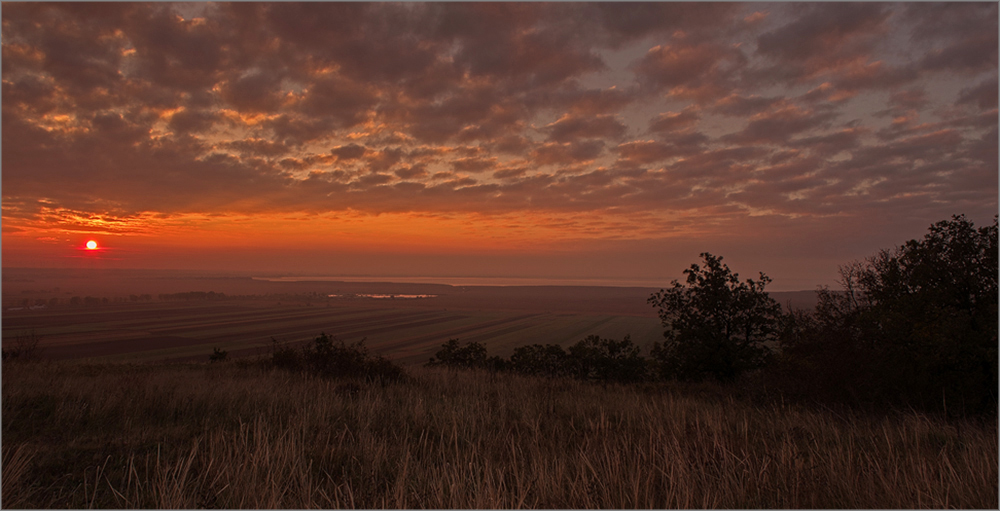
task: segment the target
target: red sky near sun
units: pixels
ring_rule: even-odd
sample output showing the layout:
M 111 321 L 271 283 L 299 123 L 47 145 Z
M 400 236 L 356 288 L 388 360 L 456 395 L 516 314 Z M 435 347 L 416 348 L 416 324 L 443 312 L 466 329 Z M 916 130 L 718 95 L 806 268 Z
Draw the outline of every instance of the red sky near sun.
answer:
M 776 3 L 549 3 L 208 3 L 4 3 L 2 12 L 3 266 L 239 269 L 332 274 L 533 276 L 636 279 L 662 286 L 707 251 L 724 256 L 731 267 L 750 277 L 762 270 L 774 278 L 774 289 L 809 289 L 834 282 L 837 266 L 922 235 L 930 224 L 963 212 L 978 224 L 990 223 L 997 210 L 997 3 Z M 80 250 L 88 240 L 98 241 L 98 250 Z

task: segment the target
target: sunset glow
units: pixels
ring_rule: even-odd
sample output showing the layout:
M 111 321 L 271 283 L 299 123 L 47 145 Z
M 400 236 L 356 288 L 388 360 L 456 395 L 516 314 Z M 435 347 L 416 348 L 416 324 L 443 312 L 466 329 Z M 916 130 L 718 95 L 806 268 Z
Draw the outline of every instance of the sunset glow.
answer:
M 79 237 L 98 237 L 115 258 L 87 255 L 108 267 L 230 269 L 331 274 L 384 274 L 642 279 L 663 286 L 706 251 L 722 254 L 733 268 L 748 276 L 762 270 L 774 278 L 774 289 L 811 289 L 836 279 L 837 266 L 921 235 L 931 223 L 962 213 L 982 226 L 997 212 L 997 3 L 730 4 L 726 3 L 561 3 L 383 3 L 6 3 L 3 7 L 3 265 L 69 267 L 80 264 Z

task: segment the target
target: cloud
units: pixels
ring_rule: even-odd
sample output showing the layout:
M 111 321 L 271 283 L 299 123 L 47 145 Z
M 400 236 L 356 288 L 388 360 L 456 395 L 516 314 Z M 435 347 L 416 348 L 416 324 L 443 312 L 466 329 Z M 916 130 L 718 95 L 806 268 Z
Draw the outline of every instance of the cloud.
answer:
M 586 6 L 597 11 L 596 16 L 600 21 L 599 28 L 606 31 L 611 43 L 616 47 L 627 41 L 643 38 L 651 34 L 664 33 L 670 34 L 680 29 L 695 33 L 724 26 L 734 18 L 738 11 L 738 5 L 729 3 L 662 3 L 652 2 L 630 3 L 596 3 Z
M 559 22 L 551 6 L 527 4 L 463 4 L 437 10 L 437 34 L 458 43 L 453 62 L 474 76 L 480 76 L 498 82 L 503 86 L 517 88 L 557 84 L 580 74 L 602 70 L 605 66 L 601 58 L 584 44 L 575 30 Z
M 366 157 L 369 169 L 374 172 L 381 172 L 389 169 L 403 159 L 404 155 L 403 149 L 399 147 L 386 147 L 381 150 L 368 153 Z
M 265 112 L 272 111 L 280 107 L 283 99 L 281 93 L 281 76 L 265 72 L 261 70 L 252 70 L 242 76 L 226 82 L 221 85 L 221 98 L 230 106 L 241 112 Z
M 924 43 L 933 41 L 933 48 L 919 60 L 920 68 L 929 71 L 946 71 L 968 73 L 976 73 L 997 68 L 998 34 L 994 20 L 997 16 L 997 5 L 981 4 L 949 5 L 940 5 L 909 6 L 910 13 L 915 15 L 914 39 Z
M 901 109 L 920 109 L 927 105 L 928 101 L 927 95 L 925 89 L 913 89 L 909 90 L 901 90 L 893 91 L 890 95 L 888 103 L 893 107 Z
M 700 119 L 700 117 L 695 109 L 689 107 L 680 112 L 671 112 L 661 113 L 649 122 L 649 132 L 665 132 L 669 133 L 689 129 L 694 127 Z
M 350 128 L 364 121 L 368 112 L 376 103 L 376 93 L 363 83 L 358 83 L 335 75 L 333 76 L 324 76 L 311 83 L 306 90 L 304 98 L 299 102 L 298 113 L 311 117 L 319 117 L 327 120 L 327 124 L 343 128 Z
M 170 116 L 168 126 L 174 133 L 179 135 L 191 133 L 199 133 L 207 131 L 225 118 L 215 112 L 207 110 L 194 110 L 184 109 L 175 113 Z
M 769 143 L 776 144 L 785 143 L 794 135 L 827 125 L 836 117 L 835 113 L 829 112 L 806 110 L 793 105 L 784 105 L 765 112 L 754 115 L 744 129 L 736 133 L 723 137 L 726 141 L 742 144 Z
M 995 4 L 751 4 L 647 3 L 439 3 L 5 4 L 3 9 L 2 92 L 4 215 L 19 215 L 17 229 L 43 225 L 54 210 L 130 219 L 132 227 L 153 218 L 191 215 L 370 214 L 382 213 L 524 217 L 524 230 L 558 228 L 582 237 L 657 236 L 659 227 L 703 233 L 743 232 L 750 218 L 767 218 L 776 236 L 784 222 L 819 222 L 816 218 L 894 215 L 913 207 L 917 220 L 946 209 L 996 210 L 997 13 Z M 10 208 L 42 201 L 47 208 Z
M 208 90 L 218 82 L 222 69 L 229 67 L 225 47 L 222 43 L 225 32 L 220 20 L 209 18 L 202 22 L 194 19 L 183 19 L 173 13 L 168 4 L 137 6 L 125 22 L 129 43 L 135 53 L 131 71 L 136 79 L 147 81 L 161 87 L 178 91 Z
M 589 140 L 569 143 L 548 142 L 538 147 L 531 153 L 531 160 L 540 165 L 563 165 L 594 160 L 604 151 L 604 142 L 597 140 Z
M 837 66 L 840 62 L 847 62 L 869 53 L 878 36 L 889 30 L 885 24 L 890 15 L 890 11 L 885 4 L 869 3 L 852 3 L 848 4 L 817 4 L 806 6 L 793 6 L 802 12 L 788 23 L 757 37 L 757 52 L 778 62 L 777 67 L 772 71 L 780 71 L 779 80 L 800 80 L 825 69 Z
M 918 73 L 915 69 L 908 67 L 895 67 L 889 66 L 880 61 L 872 62 L 855 61 L 842 67 L 839 71 L 839 75 L 832 80 L 832 84 L 841 94 L 843 98 L 844 94 L 853 96 L 863 89 L 889 89 L 899 87 L 909 83 L 917 78 Z
M 415 165 L 397 169 L 393 172 L 400 178 L 405 179 L 423 178 L 428 176 L 428 173 L 423 165 Z
M 812 154 L 826 157 L 830 157 L 842 152 L 851 150 L 860 147 L 862 142 L 862 137 L 868 130 L 861 128 L 848 128 L 829 134 L 801 138 L 790 141 L 789 146 L 806 149 Z
M 491 169 L 497 165 L 497 157 L 486 159 L 473 157 L 471 158 L 460 158 L 451 161 L 452 168 L 456 171 L 465 172 L 482 172 Z
M 582 116 L 574 116 L 566 115 L 545 127 L 544 131 L 548 132 L 548 140 L 558 142 L 567 142 L 582 138 L 607 138 L 616 139 L 624 135 L 627 128 L 619 119 L 612 115 Z
M 747 117 L 761 113 L 782 102 L 782 98 L 778 97 L 744 96 L 736 94 L 731 94 L 716 101 L 709 109 L 711 112 L 732 117 Z
M 337 146 L 330 150 L 331 154 L 336 157 L 338 161 L 346 161 L 358 159 L 365 155 L 369 151 L 366 147 L 353 143 L 347 145 Z
M 619 154 L 622 159 L 634 164 L 643 165 L 690 153 L 674 145 L 653 141 L 635 141 L 622 144 L 614 149 Z
M 493 140 L 489 145 L 496 151 L 500 153 L 519 155 L 524 154 L 531 144 L 528 138 L 520 135 L 513 134 L 509 134 Z
M 244 139 L 220 144 L 221 147 L 235 150 L 243 154 L 264 157 L 278 157 L 286 154 L 291 150 L 287 146 L 281 143 L 263 139 Z
M 969 104 L 974 104 L 980 109 L 984 110 L 997 108 L 998 102 L 998 81 L 996 77 L 984 81 L 977 85 L 962 89 L 956 102 L 958 105 Z
M 573 115 L 584 116 L 596 116 L 613 114 L 621 110 L 638 99 L 636 90 L 624 90 L 616 87 L 604 89 L 580 89 L 577 85 L 573 87 L 565 90 L 560 90 L 552 94 L 546 95 L 545 102 L 551 105 L 559 105 Z
M 428 11 L 433 7 L 428 5 L 415 5 L 409 8 L 387 4 L 343 3 L 326 3 L 314 5 L 297 5 L 263 4 L 257 27 L 268 29 L 281 44 L 282 54 L 294 59 L 309 59 L 322 66 L 325 63 L 336 63 L 344 80 L 361 82 L 392 81 L 421 75 L 433 67 L 438 43 L 427 32 L 434 21 Z
M 746 57 L 738 48 L 728 47 L 718 42 L 690 42 L 684 36 L 669 43 L 655 46 L 633 65 L 639 84 L 653 92 L 667 90 L 671 95 L 685 99 L 691 99 L 700 104 L 725 96 L 731 87 L 736 75 L 746 64 Z

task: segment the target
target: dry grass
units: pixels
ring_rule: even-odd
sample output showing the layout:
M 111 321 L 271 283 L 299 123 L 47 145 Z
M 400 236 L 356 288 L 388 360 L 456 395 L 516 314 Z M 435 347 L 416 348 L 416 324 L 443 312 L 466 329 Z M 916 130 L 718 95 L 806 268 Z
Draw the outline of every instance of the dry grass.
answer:
M 383 386 L 312 379 L 281 372 L 266 373 L 228 363 L 204 367 L 54 364 L 3 364 L 3 507 L 67 508 L 334 508 L 345 507 L 382 508 L 998 508 L 998 448 L 996 423 L 950 422 L 915 414 L 889 417 L 846 416 L 787 407 L 765 409 L 722 398 L 699 398 L 658 387 L 599 386 L 573 382 L 440 370 L 414 370 L 415 382 Z

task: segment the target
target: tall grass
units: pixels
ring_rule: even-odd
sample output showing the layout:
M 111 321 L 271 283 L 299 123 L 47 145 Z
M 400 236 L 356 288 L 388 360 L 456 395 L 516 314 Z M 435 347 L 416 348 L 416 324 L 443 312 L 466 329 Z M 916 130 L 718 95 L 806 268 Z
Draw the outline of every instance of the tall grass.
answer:
M 764 408 L 722 397 L 695 397 L 661 386 L 601 386 L 571 381 L 432 369 L 413 369 L 410 382 L 383 385 L 314 378 L 228 363 L 208 366 L 138 366 L 41 363 L 3 365 L 3 472 L 2 507 L 50 508 L 343 508 L 703 508 L 998 508 L 998 451 L 996 422 L 955 422 L 917 414 L 891 416 L 849 415 L 779 406 Z

